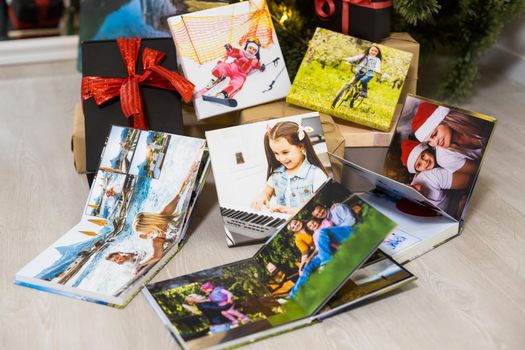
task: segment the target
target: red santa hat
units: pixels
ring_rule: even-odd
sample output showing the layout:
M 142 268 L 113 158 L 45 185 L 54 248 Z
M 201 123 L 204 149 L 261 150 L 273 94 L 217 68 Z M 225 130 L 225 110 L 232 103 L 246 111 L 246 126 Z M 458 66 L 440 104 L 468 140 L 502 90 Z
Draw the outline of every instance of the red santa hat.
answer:
M 438 106 L 428 102 L 422 102 L 418 107 L 417 111 L 414 118 L 412 122 L 412 129 L 417 139 L 421 141 L 424 141 L 436 127 L 437 127 L 450 111 L 450 109 L 442 106 Z
M 406 166 L 409 172 L 415 174 L 416 172 L 414 165 L 417 159 L 422 152 L 428 148 L 428 145 L 425 143 L 421 143 L 417 141 L 410 140 L 406 140 L 401 143 L 401 160 L 404 166 Z

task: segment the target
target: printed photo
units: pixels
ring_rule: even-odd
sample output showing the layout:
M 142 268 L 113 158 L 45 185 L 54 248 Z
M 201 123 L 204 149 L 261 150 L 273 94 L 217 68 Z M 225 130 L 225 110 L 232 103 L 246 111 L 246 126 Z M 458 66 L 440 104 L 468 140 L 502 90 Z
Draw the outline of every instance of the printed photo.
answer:
M 104 40 L 120 38 L 167 38 L 171 37 L 167 21 L 168 17 L 230 4 L 228 0 L 115 0 L 107 2 L 101 2 L 97 0 L 80 0 L 80 41 L 91 40 Z
M 155 303 L 189 348 L 194 349 L 221 344 L 252 334 L 311 316 L 324 305 L 357 268 L 367 260 L 380 243 L 396 225 L 336 182 L 327 182 L 322 188 L 301 211 L 264 246 L 253 258 L 195 273 L 147 286 L 151 301 Z M 365 285 L 376 280 L 375 274 L 380 276 L 379 265 L 371 266 L 379 259 L 371 260 L 367 271 L 356 277 L 357 283 Z
M 121 174 L 108 171 L 99 170 L 92 186 L 85 212 L 86 215 L 95 216 L 110 220 L 114 220 L 120 216 L 121 209 L 126 207 L 131 199 L 135 182 L 135 178 L 131 176 Z
M 309 200 L 321 185 L 329 179 L 331 168 L 324 135 L 318 112 L 217 130 L 206 133 L 221 211 L 225 222 L 230 245 L 251 243 L 265 239 L 275 232 L 290 216 L 295 214 L 304 203 Z
M 130 168 L 129 173 L 133 175 L 142 176 L 158 179 L 160 175 L 162 167 L 166 154 L 170 138 L 169 134 L 151 131 L 144 133 L 142 133 L 138 141 Z
M 271 324 L 267 318 L 281 311 L 281 306 L 258 278 L 262 273 L 260 266 L 255 261 L 245 261 L 222 266 L 161 282 L 148 285 L 148 290 L 183 339 L 189 342 L 190 348 L 203 348 L 247 335 L 253 332 L 271 328 Z
M 141 130 L 119 127 L 113 127 L 110 132 L 102 157 L 100 165 L 100 170 L 109 171 L 125 174 L 130 171 L 131 162 L 133 157 L 139 136 Z
M 86 210 L 88 215 L 93 215 L 89 211 L 95 209 L 100 218 L 84 216 L 80 224 L 75 227 L 20 271 L 20 275 L 39 279 L 91 293 L 104 296 L 119 297 L 151 270 L 176 247 L 180 239 L 186 211 L 190 202 L 204 148 L 204 140 L 171 135 L 162 167 L 162 171 L 157 179 L 139 175 L 123 175 L 106 171 L 99 171 L 91 192 Z M 136 133 L 136 139 L 141 138 L 147 139 L 151 132 L 113 127 L 111 134 L 120 140 L 121 135 L 131 135 Z M 104 160 L 113 157 L 115 147 L 106 147 Z M 154 133 L 157 140 L 163 139 L 166 135 Z M 101 204 L 95 208 L 98 199 L 102 195 Z
M 285 97 L 290 87 L 290 82 L 283 57 L 265 0 L 252 0 L 212 9 L 169 18 L 168 22 L 175 42 L 180 63 L 186 77 L 196 85 L 196 92 L 194 96 L 194 104 L 197 116 L 201 119 Z
M 309 42 L 309 46 L 286 100 L 291 103 L 374 128 L 385 131 L 389 129 L 395 110 L 408 70 L 412 57 L 410 53 L 327 30 L 318 27 L 313 37 Z
M 462 219 L 468 200 L 476 181 L 479 171 L 479 167 L 485 153 L 495 125 L 495 119 L 487 116 L 462 110 L 416 96 L 408 95 L 394 137 L 392 144 L 387 154 L 383 175 L 410 186 L 425 196 L 431 204 L 458 220 Z
M 256 254 L 255 258 L 261 265 L 266 267 L 266 271 L 272 292 L 288 310 L 283 315 L 272 318 L 275 322 L 280 322 L 295 314 L 299 309 L 308 314 L 315 312 L 329 296 L 334 287 L 342 283 L 368 256 L 395 227 L 395 223 L 337 183 L 329 181 L 315 197 L 295 215 L 281 231 Z

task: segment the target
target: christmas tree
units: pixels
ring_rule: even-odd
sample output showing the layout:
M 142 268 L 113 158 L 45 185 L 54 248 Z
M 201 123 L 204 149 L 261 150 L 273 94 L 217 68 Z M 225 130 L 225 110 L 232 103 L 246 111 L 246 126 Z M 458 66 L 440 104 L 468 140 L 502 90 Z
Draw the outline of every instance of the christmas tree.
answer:
M 440 83 L 440 97 L 450 100 L 461 101 L 469 96 L 473 83 L 478 74 L 478 63 L 483 54 L 494 44 L 505 23 L 522 14 L 525 9 L 525 0 L 394 0 L 393 5 L 393 19 L 392 32 L 409 32 L 421 45 L 421 52 L 423 59 L 437 50 L 444 49 L 451 53 L 452 59 L 449 70 Z M 307 42 L 311 37 L 318 23 L 314 9 L 314 1 L 300 0 L 268 0 L 269 5 L 291 77 L 293 77 L 300 64 L 307 47 Z

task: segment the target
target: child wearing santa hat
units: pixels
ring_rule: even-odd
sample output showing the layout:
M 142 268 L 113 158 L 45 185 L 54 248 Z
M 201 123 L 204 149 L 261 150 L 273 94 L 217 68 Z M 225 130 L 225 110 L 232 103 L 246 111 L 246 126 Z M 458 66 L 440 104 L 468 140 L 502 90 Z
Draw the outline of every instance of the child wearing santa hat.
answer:
M 453 189 L 466 189 L 470 183 L 470 173 L 454 172 L 437 166 L 436 160 L 435 156 L 427 144 L 409 140 L 404 140 L 401 145 L 402 151 L 401 156 L 401 160 L 404 166 L 406 166 L 410 173 L 416 174 L 412 180 L 411 185 L 413 187 L 421 193 L 435 205 L 444 210 L 448 209 L 450 198 L 445 191 Z
M 460 172 L 470 174 L 475 173 L 478 167 L 478 163 L 469 156 L 452 150 L 439 147 L 435 149 L 430 148 L 426 143 L 420 143 L 416 141 L 406 140 L 401 143 L 402 156 L 401 157 L 402 164 L 406 166 L 410 173 L 414 174 L 423 171 L 432 169 L 439 166 L 453 173 Z

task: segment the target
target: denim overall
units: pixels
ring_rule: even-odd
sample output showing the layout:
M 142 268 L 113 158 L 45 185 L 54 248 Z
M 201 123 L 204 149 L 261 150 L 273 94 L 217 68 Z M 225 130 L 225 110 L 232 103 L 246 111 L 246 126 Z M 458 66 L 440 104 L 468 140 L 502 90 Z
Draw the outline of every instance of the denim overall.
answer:
M 296 174 L 290 177 L 287 173 L 284 165 L 274 171 L 271 177 L 271 182 L 273 186 L 277 204 L 280 205 L 295 208 L 299 207 L 307 201 L 314 192 L 313 184 L 316 166 L 312 165 L 306 158 Z

